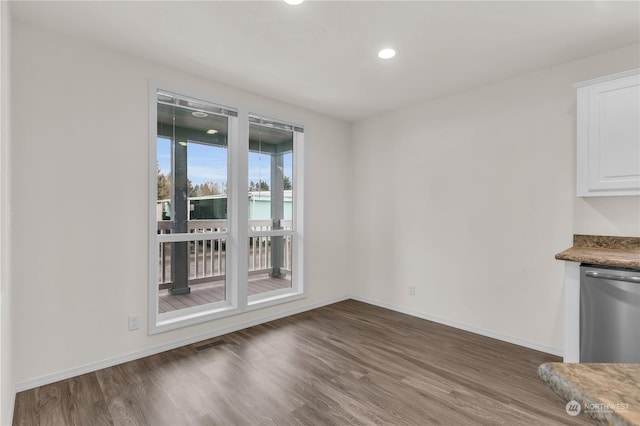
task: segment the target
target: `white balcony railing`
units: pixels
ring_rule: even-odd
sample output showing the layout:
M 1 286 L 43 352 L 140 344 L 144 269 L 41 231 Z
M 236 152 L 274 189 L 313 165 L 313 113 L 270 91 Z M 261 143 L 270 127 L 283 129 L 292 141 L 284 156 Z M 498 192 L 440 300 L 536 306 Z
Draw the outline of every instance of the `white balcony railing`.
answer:
M 226 275 L 226 242 L 225 238 L 218 236 L 218 232 L 227 230 L 227 220 L 193 220 L 188 222 L 188 233 L 211 234 L 211 238 L 195 241 L 188 241 L 190 261 L 189 270 L 189 286 L 224 279 Z M 271 236 L 251 236 L 249 240 L 249 253 L 248 260 L 249 274 L 254 275 L 267 272 L 272 268 L 271 257 Z M 170 288 L 172 283 L 171 268 L 171 242 L 159 243 L 159 264 L 158 283 L 160 289 Z M 282 268 L 286 271 L 291 271 L 291 258 L 292 242 L 290 236 L 283 236 L 283 263 Z M 252 220 L 249 224 L 251 231 L 266 231 L 271 229 L 272 221 Z M 171 234 L 172 221 L 158 221 L 158 234 Z M 291 221 L 282 221 L 282 228 L 291 229 Z

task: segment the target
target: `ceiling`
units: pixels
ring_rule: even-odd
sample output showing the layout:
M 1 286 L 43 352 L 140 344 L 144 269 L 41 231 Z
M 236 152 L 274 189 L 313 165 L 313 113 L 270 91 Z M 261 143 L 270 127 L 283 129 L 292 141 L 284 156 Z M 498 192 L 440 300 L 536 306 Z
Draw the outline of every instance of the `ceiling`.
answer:
M 77 37 L 232 86 L 349 121 L 353 121 L 576 59 L 640 42 L 640 2 L 580 1 L 497 2 L 423 1 L 308 1 L 298 6 L 290 6 L 281 1 L 129 1 L 15 2 L 10 5 L 14 19 Z M 395 58 L 385 61 L 377 57 L 378 49 L 392 45 L 398 52 Z

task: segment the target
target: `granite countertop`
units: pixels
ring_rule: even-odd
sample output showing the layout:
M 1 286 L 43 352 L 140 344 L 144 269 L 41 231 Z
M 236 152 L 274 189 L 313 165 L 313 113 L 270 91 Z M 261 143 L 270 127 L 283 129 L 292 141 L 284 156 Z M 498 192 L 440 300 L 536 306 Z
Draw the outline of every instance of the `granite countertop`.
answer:
M 553 391 L 567 401 L 574 401 L 580 404 L 581 413 L 591 420 L 599 424 L 630 425 L 640 425 L 640 364 L 588 364 L 544 363 L 538 369 L 538 376 L 553 389 Z
M 622 237 L 604 236 L 584 235 L 576 234 L 573 239 L 574 246 L 560 253 L 556 254 L 555 258 L 561 260 L 579 262 L 607 266 L 635 269 L 640 270 L 640 237 Z

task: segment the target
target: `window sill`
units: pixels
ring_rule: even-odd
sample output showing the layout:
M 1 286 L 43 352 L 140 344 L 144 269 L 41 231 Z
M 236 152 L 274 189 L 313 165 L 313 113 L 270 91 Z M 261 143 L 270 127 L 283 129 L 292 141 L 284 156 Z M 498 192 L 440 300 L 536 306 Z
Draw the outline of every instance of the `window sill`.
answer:
M 188 310 L 178 311 L 182 314 L 173 318 L 159 319 L 156 324 L 150 324 L 149 329 L 149 335 L 156 334 L 196 324 L 237 314 L 242 312 L 237 307 L 227 304 L 221 307 L 216 307 L 209 309 L 192 312 L 188 312 Z
M 306 298 L 306 293 L 302 291 L 289 290 L 288 292 L 281 294 L 275 294 L 271 296 L 249 301 L 246 311 L 250 311 L 263 308 L 272 306 L 277 305 L 288 302 L 302 299 Z

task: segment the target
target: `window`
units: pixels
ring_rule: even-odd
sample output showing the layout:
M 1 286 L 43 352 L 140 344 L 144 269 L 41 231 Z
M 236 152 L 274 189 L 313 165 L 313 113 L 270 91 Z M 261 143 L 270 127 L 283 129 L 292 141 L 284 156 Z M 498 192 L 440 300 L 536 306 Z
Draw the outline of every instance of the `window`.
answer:
M 221 105 L 152 84 L 150 171 L 150 234 L 149 333 L 155 333 L 290 300 L 304 296 L 304 287 L 302 161 L 304 134 L 302 127 Z
M 299 144 L 293 142 L 302 137 L 302 129 L 255 115 L 249 115 L 249 136 L 248 169 L 249 189 L 248 193 L 249 207 L 248 233 L 249 239 L 248 261 L 249 271 L 249 303 L 260 302 L 267 293 L 271 296 L 287 293 L 291 289 L 296 289 L 296 279 L 293 260 L 297 241 L 295 232 L 298 218 L 294 213 L 297 192 L 294 185 L 294 149 Z

